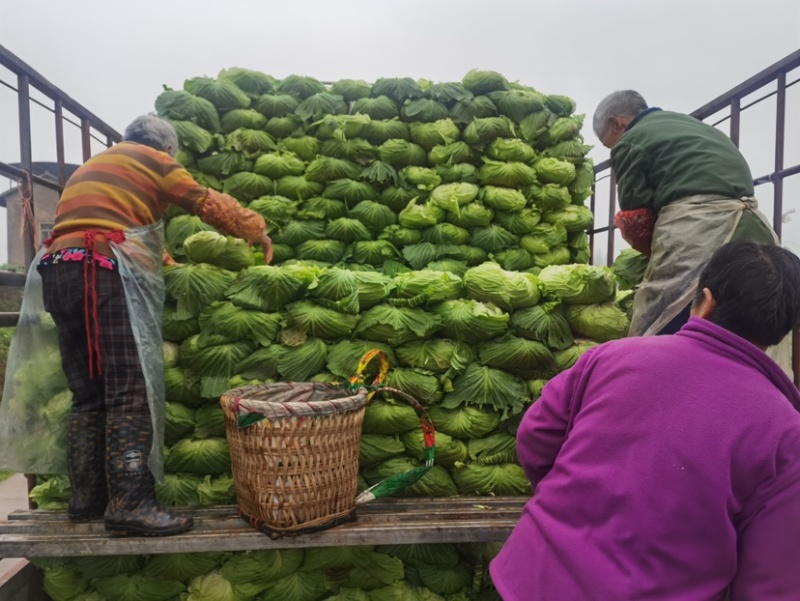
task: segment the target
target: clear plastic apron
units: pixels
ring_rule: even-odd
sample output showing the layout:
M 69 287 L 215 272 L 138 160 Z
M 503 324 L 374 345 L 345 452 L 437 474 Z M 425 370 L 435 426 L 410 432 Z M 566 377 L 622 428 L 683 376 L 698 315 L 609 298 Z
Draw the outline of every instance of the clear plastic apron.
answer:
M 731 240 L 744 212 L 749 211 L 763 221 L 771 231 L 771 226 L 766 218 L 757 208 L 757 201 L 750 197 L 732 199 L 709 195 L 693 195 L 669 204 L 659 212 L 652 241 L 652 254 L 642 282 L 634 298 L 632 319 L 629 336 L 655 335 L 692 302 L 703 269 L 716 250 Z M 770 348 L 768 354 L 791 376 L 790 352 L 791 340 L 788 335 L 780 344 Z M 779 243 L 778 237 L 774 236 L 775 244 Z
M 9 350 L 3 398 L 0 408 L 0 468 L 18 473 L 45 474 L 66 473 L 66 441 L 71 398 L 62 368 L 56 328 L 51 317 L 44 309 L 41 277 L 36 268 L 46 249 L 42 248 L 37 254 L 28 271 L 19 321 Z M 163 472 L 162 456 L 165 406 L 162 334 L 162 319 L 165 290 L 161 266 L 164 243 L 163 223 L 126 230 L 124 242 L 110 243 L 115 253 L 127 303 L 130 321 L 146 383 L 146 389 L 154 433 L 149 465 L 156 478 L 161 479 Z

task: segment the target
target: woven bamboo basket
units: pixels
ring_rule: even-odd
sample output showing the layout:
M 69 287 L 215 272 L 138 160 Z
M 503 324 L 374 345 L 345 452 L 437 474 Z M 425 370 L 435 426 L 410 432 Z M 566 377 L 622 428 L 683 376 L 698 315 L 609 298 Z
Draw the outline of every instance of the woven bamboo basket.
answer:
M 226 392 L 221 398 L 232 462 L 232 470 L 241 516 L 271 538 L 325 529 L 354 519 L 361 429 L 368 392 L 362 388 L 354 394 L 340 388 L 320 383 L 276 383 L 239 388 Z

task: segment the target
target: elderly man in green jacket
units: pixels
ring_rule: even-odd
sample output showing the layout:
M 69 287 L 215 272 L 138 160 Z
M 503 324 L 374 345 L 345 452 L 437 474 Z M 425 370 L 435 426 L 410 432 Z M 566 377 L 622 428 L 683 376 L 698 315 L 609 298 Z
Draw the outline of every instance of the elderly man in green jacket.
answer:
M 742 154 L 724 133 L 690 116 L 648 106 L 643 97 L 634 90 L 614 92 L 601 101 L 594 115 L 593 124 L 596 135 L 611 152 L 612 167 L 617 179 L 619 207 L 615 223 L 630 246 L 651 257 L 643 281 L 635 296 L 630 335 L 674 334 L 688 319 L 691 300 L 701 271 L 715 251 L 727 242 L 745 239 L 763 243 L 777 243 L 777 237 L 763 214 L 757 209 L 751 172 Z

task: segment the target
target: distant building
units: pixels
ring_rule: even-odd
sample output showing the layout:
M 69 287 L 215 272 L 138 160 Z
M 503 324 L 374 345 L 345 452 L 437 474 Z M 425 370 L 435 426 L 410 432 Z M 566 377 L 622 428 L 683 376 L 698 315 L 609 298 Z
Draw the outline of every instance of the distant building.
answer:
M 22 238 L 22 209 L 19 190 L 16 186 L 0 193 L 0 207 L 5 207 L 7 212 L 7 249 L 8 255 L 7 264 L 12 265 L 24 265 L 24 246 Z M 54 223 L 56 206 L 59 196 L 58 192 L 34 183 L 33 191 L 35 226 L 39 242 L 49 237 Z M 33 174 L 56 183 L 58 179 L 57 174 L 57 162 L 35 162 L 33 166 Z M 75 172 L 79 165 L 65 164 L 65 175 L 67 179 Z M 19 167 L 19 163 L 13 166 Z

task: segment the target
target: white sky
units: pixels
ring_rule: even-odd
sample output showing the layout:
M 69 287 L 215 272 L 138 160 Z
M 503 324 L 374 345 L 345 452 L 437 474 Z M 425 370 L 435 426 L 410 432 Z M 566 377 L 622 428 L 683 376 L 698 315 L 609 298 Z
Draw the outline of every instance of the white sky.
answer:
M 800 2 L 794 0 L 495 0 L 491 2 L 468 0 L 290 0 L 162 1 L 112 2 L 105 0 L 0 0 L 0 43 L 119 131 L 136 115 L 150 111 L 163 83 L 178 88 L 186 77 L 217 74 L 221 68 L 238 66 L 261 70 L 279 78 L 294 73 L 330 80 L 346 77 L 373 80 L 382 76 L 407 76 L 457 82 L 471 68 L 493 69 L 547 93 L 569 94 L 588 117 L 599 100 L 611 90 L 637 88 L 652 105 L 688 113 L 800 47 Z M 771 171 L 774 109 L 766 108 L 743 119 L 742 146 L 756 176 Z M 0 160 L 13 163 L 19 159 L 15 94 L 0 86 Z M 33 157 L 35 161 L 55 160 L 52 116 L 35 107 Z M 787 122 L 787 166 L 800 160 L 800 84 L 790 91 L 788 105 L 798 107 Z M 80 161 L 80 142 L 76 131 L 68 134 L 67 160 Z M 0 264 L 6 260 L 5 213 L 0 209 Z M 607 157 L 606 149 L 596 148 L 592 154 L 598 161 Z M 587 126 L 584 132 L 589 143 L 597 143 Z M 0 67 L 0 79 L 9 81 L 9 73 Z M 800 217 L 795 227 L 800 244 Z M 793 188 L 800 195 L 800 181 Z

